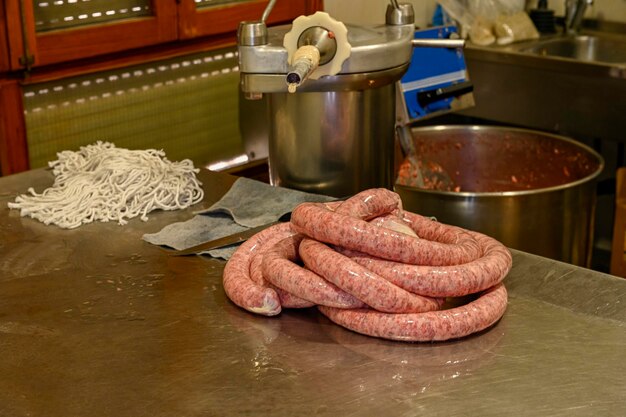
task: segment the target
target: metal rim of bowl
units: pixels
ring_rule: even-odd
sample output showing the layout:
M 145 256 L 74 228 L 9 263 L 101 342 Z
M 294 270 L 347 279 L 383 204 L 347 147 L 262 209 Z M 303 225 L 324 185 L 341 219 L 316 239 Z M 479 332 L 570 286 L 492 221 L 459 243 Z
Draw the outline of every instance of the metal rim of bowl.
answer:
M 482 125 L 443 125 L 439 126 L 431 126 L 414 128 L 410 131 L 435 131 L 458 130 L 486 131 L 484 130 L 529 133 L 549 137 L 563 142 L 567 142 L 576 146 L 589 153 L 598 160 L 598 168 L 592 173 L 578 180 L 564 184 L 548 187 L 538 188 L 530 190 L 514 191 L 490 192 L 444 191 L 432 190 L 398 184 L 394 184 L 394 188 L 397 187 L 408 191 L 415 190 L 425 193 L 443 195 L 466 197 L 504 197 L 528 195 L 558 191 L 574 187 L 590 181 L 598 177 L 603 170 L 605 165 L 603 157 L 593 149 L 586 145 L 568 137 L 536 130 L 514 127 Z

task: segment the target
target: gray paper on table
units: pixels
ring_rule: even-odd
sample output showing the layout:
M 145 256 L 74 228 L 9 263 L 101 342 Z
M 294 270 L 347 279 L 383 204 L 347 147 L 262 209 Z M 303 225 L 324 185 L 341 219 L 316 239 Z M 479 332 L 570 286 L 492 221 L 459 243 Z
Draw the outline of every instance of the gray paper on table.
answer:
M 170 224 L 157 233 L 143 235 L 143 239 L 151 244 L 168 246 L 177 250 L 182 250 L 212 240 L 276 221 L 285 214 L 290 212 L 300 203 L 309 201 L 316 202 L 333 201 L 332 197 L 306 193 L 289 189 L 271 186 L 261 182 L 244 178 L 239 178 L 222 198 L 209 208 L 198 212 L 196 216 L 187 221 Z M 237 245 L 214 250 L 204 253 L 214 257 L 228 259 L 236 249 Z
M 208 209 L 198 212 L 198 214 L 221 212 L 229 214 L 237 224 L 251 228 L 277 221 L 281 216 L 291 211 L 299 204 L 303 202 L 327 202 L 335 199 L 331 197 L 303 192 L 274 186 L 245 178 L 239 178 L 227 193 L 217 202 Z
M 210 215 L 198 215 L 187 221 L 174 223 L 166 226 L 160 231 L 156 233 L 143 235 L 143 240 L 156 245 L 168 246 L 177 250 L 182 250 L 212 240 L 225 236 L 240 232 L 249 228 L 236 224 L 229 215 L 221 213 L 214 213 Z M 229 246 L 206 252 L 211 256 L 218 258 L 229 259 L 232 255 L 238 246 Z

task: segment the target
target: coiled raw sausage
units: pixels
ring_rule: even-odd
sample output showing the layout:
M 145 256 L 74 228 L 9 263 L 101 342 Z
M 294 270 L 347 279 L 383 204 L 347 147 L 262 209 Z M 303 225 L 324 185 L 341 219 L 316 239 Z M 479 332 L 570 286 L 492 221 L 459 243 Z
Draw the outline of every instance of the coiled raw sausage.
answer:
M 272 288 L 278 295 L 282 308 L 306 308 L 314 306 L 316 303 L 300 298 L 294 293 L 275 286 L 265 278 L 262 269 L 262 262 L 268 251 L 275 247 L 277 243 L 284 239 L 286 235 L 291 236 L 293 233 L 289 231 L 287 234 L 278 231 L 270 231 L 266 240 L 262 242 L 261 246 L 250 255 L 249 264 L 250 279 L 260 286 Z
M 266 252 L 263 256 L 262 272 L 266 279 L 285 291 L 316 304 L 324 305 L 341 308 L 361 308 L 366 306 L 363 302 L 311 271 L 303 268 L 294 263 L 298 258 L 298 248 L 303 238 L 303 235 L 295 235 L 282 240 Z
M 504 246 L 494 239 L 476 232 L 471 232 L 483 250 L 483 256 L 468 263 L 460 265 L 434 266 L 408 265 L 376 258 L 353 251 L 343 251 L 345 255 L 351 257 L 352 260 L 402 288 L 413 293 L 431 297 L 457 297 L 482 291 L 499 283 L 508 273 L 512 265 L 512 259 L 510 253 Z
M 435 300 L 408 292 L 384 279 L 348 258 L 333 250 L 324 244 L 310 239 L 304 239 L 300 246 L 300 254 L 306 266 L 313 271 L 378 311 L 392 313 L 424 312 L 438 309 L 441 305 Z
M 420 239 L 373 225 L 360 218 L 351 217 L 340 212 L 341 206 L 333 212 L 321 203 L 303 203 L 294 210 L 291 217 L 292 229 L 319 241 L 366 253 L 381 258 L 409 264 L 441 265 L 466 263 L 481 256 L 482 252 L 476 241 L 465 231 L 459 228 L 438 224 L 430 228 L 420 229 L 413 229 Z M 380 192 L 380 199 L 387 199 L 388 189 Z M 387 205 L 381 204 L 375 207 L 384 207 Z M 371 202 L 372 196 L 367 196 Z M 419 221 L 414 224 L 419 227 Z M 380 215 L 388 213 L 376 213 Z
M 238 305 L 257 314 L 276 315 L 282 307 L 304 307 L 316 304 L 321 312 L 334 322 L 359 333 L 396 340 L 416 341 L 439 340 L 462 337 L 493 325 L 505 313 L 507 298 L 506 290 L 501 282 L 512 266 L 510 252 L 499 242 L 482 234 L 439 223 L 429 218 L 404 211 L 398 195 L 386 189 L 374 189 L 365 191 L 342 203 L 303 203 L 293 211 L 290 224 L 272 227 L 255 236 L 238 249 L 226 266 L 224 273 L 224 285 L 227 295 Z M 470 303 L 453 309 L 441 310 L 444 298 L 478 294 L 478 298 Z M 296 263 L 302 260 L 304 267 Z
M 223 286 L 228 297 L 237 305 L 253 313 L 270 316 L 276 315 L 281 312 L 281 301 L 278 294 L 273 288 L 263 285 L 263 281 L 256 283 L 251 279 L 250 268 L 254 255 L 261 251 L 269 248 L 267 243 L 288 237 L 294 234 L 288 223 L 273 226 L 255 235 L 242 244 L 232 256 L 224 268 L 223 279 Z M 284 302 L 289 305 L 289 294 Z M 297 304 L 299 300 L 295 300 L 297 301 L 290 304 Z
M 465 336 L 488 328 L 501 318 L 506 308 L 507 300 L 507 293 L 503 284 L 499 284 L 487 291 L 474 301 L 462 306 L 447 310 L 413 314 L 391 314 L 378 312 L 374 310 L 360 309 L 345 310 L 322 306 L 317 308 L 332 321 L 344 327 L 363 334 L 394 340 L 409 341 L 441 341 Z

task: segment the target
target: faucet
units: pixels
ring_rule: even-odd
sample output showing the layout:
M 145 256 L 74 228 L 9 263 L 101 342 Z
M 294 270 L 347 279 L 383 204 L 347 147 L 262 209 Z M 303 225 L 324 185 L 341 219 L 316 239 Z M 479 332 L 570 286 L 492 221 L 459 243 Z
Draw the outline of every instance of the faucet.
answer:
M 580 28 L 583 18 L 585 12 L 588 6 L 592 5 L 594 0 L 565 0 L 565 14 L 564 29 L 567 34 L 576 34 Z

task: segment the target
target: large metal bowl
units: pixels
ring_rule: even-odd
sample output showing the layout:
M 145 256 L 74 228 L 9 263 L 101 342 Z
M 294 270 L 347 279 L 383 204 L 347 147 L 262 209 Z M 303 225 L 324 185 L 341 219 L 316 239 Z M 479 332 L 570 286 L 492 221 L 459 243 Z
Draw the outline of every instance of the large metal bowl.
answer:
M 586 146 L 565 137 L 524 129 L 483 126 L 437 126 L 412 129 L 416 149 L 420 159 L 439 165 L 449 175 L 458 191 L 437 191 L 395 184 L 395 189 L 400 195 L 406 209 L 423 215 L 434 216 L 440 221 L 484 233 L 499 240 L 509 247 L 582 266 L 589 266 L 592 246 L 594 217 L 596 201 L 596 179 L 604 167 L 604 161 L 598 153 Z

